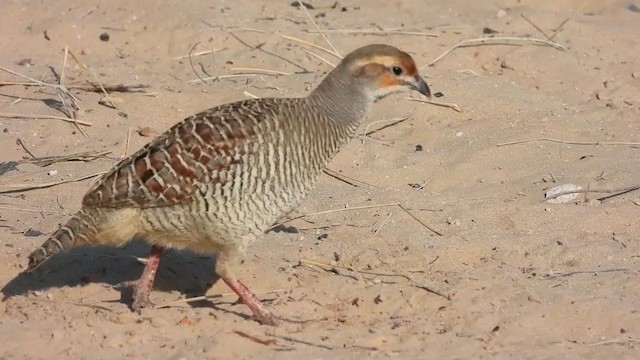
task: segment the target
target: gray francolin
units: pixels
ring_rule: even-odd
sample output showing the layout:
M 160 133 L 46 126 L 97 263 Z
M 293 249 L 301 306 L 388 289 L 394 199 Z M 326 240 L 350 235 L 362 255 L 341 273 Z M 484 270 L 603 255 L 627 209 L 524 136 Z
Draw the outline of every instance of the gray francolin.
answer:
M 415 62 L 410 55 L 392 46 L 376 44 L 357 49 L 346 56 L 306 98 L 268 98 L 244 100 L 215 107 L 184 119 L 135 153 L 119 162 L 89 189 L 82 202 L 82 209 L 29 256 L 29 272 L 61 250 L 86 245 L 123 245 L 136 235 L 152 244 L 151 252 L 140 279 L 127 284 L 134 289 L 133 309 L 137 310 L 149 304 L 149 297 L 163 248 L 189 249 L 201 253 L 217 254 L 215 272 L 239 297 L 261 323 L 275 324 L 278 320 L 235 275 L 234 269 L 242 261 L 246 248 L 280 218 L 294 208 L 308 192 L 328 162 L 353 135 L 375 101 L 394 92 L 412 89 L 430 97 L 430 90 L 418 73 Z

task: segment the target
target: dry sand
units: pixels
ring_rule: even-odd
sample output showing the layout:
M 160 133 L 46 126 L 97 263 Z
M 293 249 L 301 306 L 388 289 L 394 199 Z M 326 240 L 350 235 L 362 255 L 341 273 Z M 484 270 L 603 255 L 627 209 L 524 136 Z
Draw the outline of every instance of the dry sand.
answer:
M 445 95 L 436 100 L 459 104 L 460 112 L 393 96 L 379 102 L 359 132 L 375 130 L 389 124 L 386 120 L 410 115 L 410 119 L 351 142 L 328 166 L 334 172 L 358 180 L 357 187 L 324 175 L 296 214 L 397 202 L 444 236 L 436 236 L 396 205 L 307 216 L 290 222 L 299 232 L 270 232 L 251 248 L 241 278 L 255 291 L 282 290 L 260 296 L 278 315 L 309 322 L 270 328 L 248 319 L 248 309 L 231 296 L 131 314 L 127 297 L 111 285 L 138 277 L 142 267 L 133 256 L 144 257 L 149 247 L 140 242 L 122 248 L 77 249 L 54 258 L 33 275 L 22 275 L 29 253 L 74 212 L 92 179 L 0 195 L 0 283 L 9 298 L 0 303 L 0 358 L 115 358 L 218 359 L 273 358 L 281 359 L 402 358 L 632 359 L 640 357 L 639 238 L 640 193 L 634 191 L 602 200 L 607 193 L 583 192 L 570 204 L 542 203 L 546 189 L 569 182 L 589 190 L 625 188 L 640 183 L 640 146 L 615 142 L 640 142 L 640 4 L 627 1 L 377 1 L 315 2 L 309 12 L 323 29 L 398 29 L 439 35 L 326 33 L 341 55 L 367 43 L 382 42 L 406 49 L 422 67 L 461 40 L 491 36 L 547 39 L 523 15 L 568 51 L 533 44 L 472 46 L 455 50 L 434 66 L 421 69 L 433 91 Z M 146 93 L 109 92 L 116 109 L 100 104 L 101 93 L 71 90 L 82 101 L 78 119 L 92 123 L 80 128 L 56 119 L 0 118 L 0 162 L 28 158 L 17 138 L 36 156 L 109 151 L 108 157 L 86 162 L 63 162 L 44 167 L 23 163 L 0 177 L 0 189 L 75 179 L 109 169 L 118 158 L 139 148 L 153 137 L 189 114 L 252 94 L 260 97 L 305 95 L 332 67 L 304 52 L 300 43 L 280 37 L 288 34 L 328 48 L 303 11 L 284 1 L 2 1 L 0 7 L 0 65 L 39 80 L 54 82 L 62 70 L 65 45 L 89 68 L 82 69 L 69 57 L 64 84 L 85 84 L 98 78 L 103 85 L 149 84 Z M 152 299 L 158 304 L 195 295 L 229 293 L 229 289 L 214 280 L 212 257 L 172 251 L 163 258 Z M 0 113 L 64 116 L 53 88 L 0 86 Z M 230 77 L 202 82 L 197 77 L 237 74 L 234 68 L 263 68 L 291 75 Z M 180 59 L 197 43 L 194 53 L 218 48 L 217 53 Z M 547 137 L 567 142 L 534 141 L 503 146 L 497 144 Z M 327 272 L 305 260 L 341 266 Z M 313 52 L 334 63 L 339 59 L 312 47 Z M 2 71 L 0 81 L 26 81 Z M 450 300 L 427 291 L 421 285 L 450 296 Z

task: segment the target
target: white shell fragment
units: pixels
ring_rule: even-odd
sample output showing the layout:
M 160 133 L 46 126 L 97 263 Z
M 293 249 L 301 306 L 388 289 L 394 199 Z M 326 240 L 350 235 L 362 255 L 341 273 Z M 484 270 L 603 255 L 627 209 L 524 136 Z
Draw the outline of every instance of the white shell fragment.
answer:
M 549 189 L 545 194 L 545 198 L 549 199 L 546 203 L 559 204 L 563 204 L 575 201 L 578 197 L 580 193 L 572 193 L 563 195 L 553 198 L 555 196 L 562 193 L 569 191 L 577 191 L 582 190 L 582 187 L 572 184 L 563 184 Z

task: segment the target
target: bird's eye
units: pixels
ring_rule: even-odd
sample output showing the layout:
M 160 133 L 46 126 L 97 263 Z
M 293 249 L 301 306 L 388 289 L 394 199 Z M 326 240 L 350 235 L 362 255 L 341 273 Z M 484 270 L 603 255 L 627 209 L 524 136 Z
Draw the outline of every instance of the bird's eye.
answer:
M 392 68 L 392 72 L 396 75 L 398 76 L 402 74 L 403 72 L 402 68 L 401 68 L 398 66 L 393 66 Z

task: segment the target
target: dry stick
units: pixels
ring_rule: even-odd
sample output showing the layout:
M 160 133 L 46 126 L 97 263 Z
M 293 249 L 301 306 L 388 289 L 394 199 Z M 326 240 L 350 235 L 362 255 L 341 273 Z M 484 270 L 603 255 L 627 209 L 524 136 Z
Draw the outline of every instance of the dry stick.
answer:
M 404 97 L 401 99 L 405 99 L 411 101 L 425 103 L 443 107 L 447 107 L 452 109 L 457 112 L 462 112 L 461 108 L 456 104 L 454 103 L 450 103 L 438 102 L 430 100 L 422 99 L 418 99 L 412 98 Z
M 594 142 L 572 141 L 561 140 L 550 138 L 535 138 L 533 139 L 528 139 L 510 142 L 497 144 L 496 146 L 498 147 L 512 145 L 530 142 L 543 141 L 558 143 L 576 145 L 598 145 L 631 146 L 640 146 L 640 142 L 612 142 L 600 141 Z
M 103 85 L 103 87 L 106 91 L 113 92 L 120 92 L 124 93 L 131 92 L 144 92 L 144 90 L 138 90 L 142 89 L 151 87 L 147 84 L 138 84 L 130 85 L 118 84 L 116 85 Z M 74 89 L 93 92 L 102 92 L 102 88 L 97 84 L 90 83 L 88 84 L 67 84 L 64 86 L 68 89 Z M 0 86 L 43 86 L 40 84 L 28 82 L 0 82 Z
M 411 114 L 396 118 L 379 120 L 371 122 L 365 128 L 362 134 L 364 144 L 364 138 L 365 138 L 375 133 L 387 128 L 394 126 L 403 122 L 409 119 L 413 116 L 413 113 Z M 387 123 L 385 122 L 391 123 L 371 131 L 368 130 L 370 126 L 375 124 L 382 123 Z
M 65 180 L 60 181 L 29 185 L 14 185 L 16 184 L 5 185 L 4 187 L 0 187 L 0 194 L 7 193 L 21 192 L 30 190 L 47 188 L 59 185 L 73 182 L 77 182 L 91 178 L 101 175 L 105 173 L 105 171 L 87 175 L 78 178 Z
M 189 52 L 188 57 L 191 68 L 194 73 L 202 83 L 206 84 L 206 82 L 198 73 L 195 68 L 193 63 L 191 54 L 199 44 L 201 42 L 196 42 L 191 48 Z
M 528 44 L 543 46 L 550 46 L 559 50 L 567 50 L 567 48 L 560 44 L 546 40 L 533 38 L 511 37 L 495 37 L 491 38 L 479 38 L 463 40 L 459 42 L 429 63 L 421 67 L 420 70 L 428 66 L 433 66 L 449 54 L 458 48 L 488 45 L 503 45 L 522 46 Z
M 629 271 L 629 269 L 623 268 L 613 268 L 615 269 L 594 270 L 574 271 L 562 273 L 556 273 L 548 274 L 543 278 L 548 279 L 552 279 L 560 277 L 566 277 L 579 274 L 595 274 L 599 273 L 620 272 L 624 272 Z
M 552 34 L 551 39 L 552 41 L 564 26 L 570 19 L 570 17 L 567 17 L 554 31 L 553 36 Z
M 309 55 L 310 55 L 314 57 L 331 66 L 331 67 L 335 67 L 336 65 L 325 58 L 320 56 L 321 55 L 316 54 L 309 50 L 304 48 L 299 48 L 303 51 Z
M 256 68 L 247 68 L 241 67 L 239 68 L 231 68 L 232 71 L 246 72 L 251 73 L 263 73 L 266 75 L 272 75 L 276 76 L 280 75 L 285 76 L 291 75 L 291 73 L 284 72 L 275 70 Z
M 193 57 L 196 56 L 201 56 L 210 54 L 214 53 L 219 52 L 226 49 L 227 48 L 223 49 L 219 49 L 207 50 L 194 53 L 190 52 L 189 54 L 179 56 L 174 58 L 175 60 L 179 60 L 187 58 L 191 56 Z
M 53 156 L 33 157 L 32 159 L 28 159 L 20 161 L 22 163 L 31 163 L 41 167 L 49 166 L 55 163 L 69 161 L 82 161 L 86 162 L 94 160 L 103 157 L 113 152 L 109 150 L 110 151 L 88 152 L 82 152 L 73 154 L 58 156 Z
M 235 38 L 237 41 L 251 49 L 256 50 L 277 58 L 290 64 L 300 69 L 305 73 L 310 73 L 310 71 L 303 66 L 276 53 L 263 49 L 264 43 L 256 46 L 249 44 L 240 38 L 232 32 L 229 31 L 228 34 Z
M 129 150 L 131 134 L 131 127 L 129 127 L 127 133 L 125 144 L 124 152 L 122 158 L 123 158 L 127 157 Z
M 231 293 L 227 293 L 208 295 L 181 299 L 160 304 L 155 306 L 156 309 L 170 307 L 178 304 L 195 302 L 197 301 L 201 301 L 220 298 L 237 295 L 237 294 L 233 292 Z M 256 295 L 259 295 L 275 293 L 281 292 L 288 291 L 288 289 L 276 289 L 272 290 L 259 291 L 253 293 Z
M 266 74 L 254 74 L 249 73 L 245 74 L 237 74 L 225 75 L 206 77 L 199 79 L 194 79 L 185 81 L 188 83 L 198 82 L 202 80 L 219 80 L 235 78 L 246 77 L 252 77 L 256 76 L 265 75 Z
M 42 213 L 53 214 L 57 213 L 61 213 L 64 211 L 54 211 L 50 210 L 34 209 L 17 207 L 0 205 L 0 210 L 20 211 L 27 212 Z
M 593 346 L 606 345 L 613 344 L 636 343 L 640 343 L 640 339 L 633 338 L 629 337 L 630 338 L 622 339 L 618 339 L 606 340 L 589 344 L 586 344 L 586 346 Z
M 548 35 L 547 35 L 545 31 L 543 30 L 531 20 L 522 13 L 521 12 L 521 17 L 525 20 L 537 30 L 550 41 L 554 40 Z
M 327 37 L 314 20 L 301 1 L 298 1 L 298 3 L 314 26 L 324 39 L 329 45 L 333 51 L 335 55 L 341 58 L 340 54 Z
M 391 35 L 401 35 L 416 36 L 437 37 L 441 36 L 437 33 L 432 33 L 413 31 L 407 31 L 391 29 L 326 29 L 322 31 L 326 32 L 324 33 L 343 34 L 347 35 L 352 34 L 375 35 L 382 35 L 380 36 Z M 305 32 L 310 33 L 319 33 L 319 31 L 315 30 L 306 29 Z
M 26 146 L 23 141 L 19 138 L 16 141 L 18 145 L 20 145 L 27 154 L 31 156 L 32 159 L 26 160 L 26 162 L 29 162 L 37 158 Z M 25 162 L 24 160 L 23 162 Z
M 420 220 L 412 214 L 405 208 L 401 204 L 397 203 L 390 203 L 386 204 L 370 205 L 363 206 L 353 207 L 338 209 L 328 210 L 310 213 L 305 214 L 294 217 L 287 220 L 282 223 L 290 222 L 294 220 L 306 217 L 332 213 L 338 212 L 358 210 L 374 208 L 393 206 L 397 206 L 405 212 L 420 224 L 426 228 L 439 236 L 443 236 L 443 234 L 433 229 Z
M 559 197 L 565 195 L 580 193 L 605 193 L 616 194 L 610 196 L 604 197 L 606 198 L 619 195 L 640 189 L 640 185 L 635 185 L 627 187 L 616 189 L 593 189 L 569 190 L 561 192 L 562 193 L 555 194 L 541 201 L 541 202 L 545 202 Z
M 69 118 L 57 116 L 50 115 L 28 114 L 4 113 L 0 113 L 0 118 L 22 118 L 45 119 L 54 119 L 76 124 L 80 125 L 91 126 L 93 125 L 93 123 L 85 121 Z
M 336 57 L 342 60 L 342 56 L 339 55 L 326 48 L 309 42 L 292 36 L 286 35 L 280 35 L 282 38 L 290 40 L 309 46 L 325 52 Z
M 416 281 L 410 276 L 406 274 L 398 273 L 391 273 L 379 272 L 364 270 L 357 270 L 351 267 L 341 266 L 337 265 L 333 265 L 321 262 L 308 259 L 300 259 L 300 263 L 319 266 L 323 268 L 328 269 L 336 268 L 353 272 L 359 275 L 385 276 L 386 277 L 399 277 L 403 278 L 407 280 L 411 283 L 411 286 L 417 287 L 442 297 L 450 301 L 450 295 L 445 295 L 424 285 L 420 284 Z
M 374 185 L 372 185 L 363 181 L 338 173 L 335 171 L 328 168 L 325 168 L 323 171 L 325 174 L 355 187 L 359 186 L 355 183 L 359 183 L 367 186 L 374 187 Z

